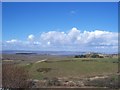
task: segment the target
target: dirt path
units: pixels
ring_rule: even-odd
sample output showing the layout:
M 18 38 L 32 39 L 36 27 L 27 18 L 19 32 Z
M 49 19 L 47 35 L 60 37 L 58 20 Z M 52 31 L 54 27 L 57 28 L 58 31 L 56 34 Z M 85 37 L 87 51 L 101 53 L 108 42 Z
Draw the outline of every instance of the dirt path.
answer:
M 41 60 L 34 63 L 38 63 L 47 61 L 47 59 L 45 59 Z

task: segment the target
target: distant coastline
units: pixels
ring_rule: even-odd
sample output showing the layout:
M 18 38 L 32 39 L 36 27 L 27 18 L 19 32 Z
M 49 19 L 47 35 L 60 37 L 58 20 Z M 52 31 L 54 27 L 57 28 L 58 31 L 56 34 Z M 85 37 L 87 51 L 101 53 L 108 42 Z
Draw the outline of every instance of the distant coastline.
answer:
M 87 52 L 88 51 L 84 52 L 80 51 L 82 52 L 78 51 L 39 51 L 25 50 L 2 50 L 2 54 L 36 54 L 40 55 L 38 54 L 49 55 L 80 55 L 89 53 L 93 53 L 106 54 L 119 54 L 116 52 L 111 53 L 99 52 L 90 52 L 89 51 Z

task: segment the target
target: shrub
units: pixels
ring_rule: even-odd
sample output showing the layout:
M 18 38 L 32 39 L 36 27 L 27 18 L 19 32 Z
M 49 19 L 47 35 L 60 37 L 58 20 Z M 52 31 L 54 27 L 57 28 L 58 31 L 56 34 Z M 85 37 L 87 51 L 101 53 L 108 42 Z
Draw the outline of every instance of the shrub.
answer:
M 2 67 L 2 84 L 3 88 L 27 88 L 31 87 L 31 82 L 28 82 L 29 76 L 29 75 L 25 68 L 18 66 L 16 66 L 12 64 L 3 64 Z
M 80 58 L 79 55 L 75 55 L 74 58 Z

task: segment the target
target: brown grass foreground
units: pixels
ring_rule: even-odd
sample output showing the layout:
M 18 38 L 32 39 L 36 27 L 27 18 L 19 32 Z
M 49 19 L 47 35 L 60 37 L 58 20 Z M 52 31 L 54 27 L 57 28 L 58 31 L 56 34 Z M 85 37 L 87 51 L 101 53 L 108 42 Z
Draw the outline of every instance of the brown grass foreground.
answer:
M 2 67 L 2 87 L 5 88 L 30 88 L 31 86 L 29 81 L 28 83 L 29 75 L 25 68 L 18 66 L 16 66 L 12 64 L 3 64 Z

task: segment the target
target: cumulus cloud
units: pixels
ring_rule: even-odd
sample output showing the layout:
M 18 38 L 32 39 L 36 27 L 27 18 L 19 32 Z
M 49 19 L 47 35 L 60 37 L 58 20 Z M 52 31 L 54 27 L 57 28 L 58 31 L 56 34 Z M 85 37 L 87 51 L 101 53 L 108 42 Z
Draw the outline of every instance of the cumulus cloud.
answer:
M 32 34 L 28 36 L 28 40 L 30 41 L 34 41 L 35 36 Z
M 35 37 L 33 34 L 29 35 L 27 39 L 29 40 L 27 41 L 22 41 L 15 39 L 9 40 L 5 42 L 9 44 L 14 44 L 18 45 L 18 43 L 23 45 L 20 46 L 33 47 L 37 47 L 37 49 L 42 48 L 42 49 L 46 48 L 47 49 L 51 48 L 51 49 L 55 48 L 59 50 L 63 49 L 64 47 L 64 50 L 74 50 L 74 49 L 78 50 L 83 49 L 87 49 L 87 50 L 95 48 L 98 49 L 104 50 L 109 48 L 110 49 L 112 48 L 117 50 L 118 46 L 118 33 L 114 32 L 112 32 L 101 30 L 87 31 L 83 31 L 76 29 L 78 28 L 73 27 L 69 32 L 63 32 L 55 31 L 43 32 L 40 36 L 40 37 L 36 42 Z
M 81 45 L 79 46 L 84 45 L 92 45 L 101 46 L 105 45 L 103 46 L 117 45 L 118 43 L 118 34 L 114 32 L 104 31 L 100 30 L 90 31 L 86 31 L 82 32 L 76 28 L 72 28 L 68 33 L 63 32 L 51 31 L 44 33 L 41 34 L 40 39 L 41 37 L 41 42 L 44 42 L 44 44 L 46 43 L 47 45 L 47 42 L 51 42 L 51 44 L 56 45 Z

